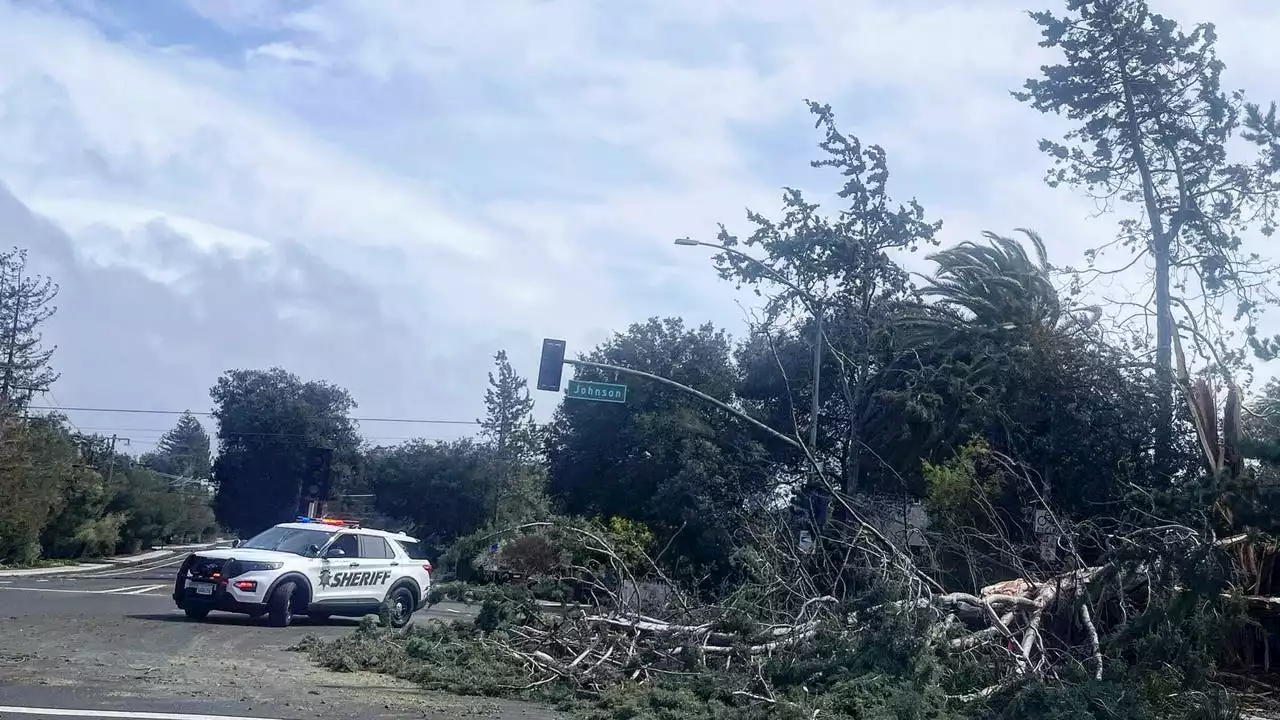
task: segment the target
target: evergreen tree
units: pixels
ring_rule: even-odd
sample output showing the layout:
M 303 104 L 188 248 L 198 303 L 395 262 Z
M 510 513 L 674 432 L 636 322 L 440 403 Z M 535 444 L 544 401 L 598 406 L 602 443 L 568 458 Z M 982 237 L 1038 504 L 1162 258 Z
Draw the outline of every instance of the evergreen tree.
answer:
M 538 429 L 532 417 L 534 403 L 527 386 L 527 379 L 520 376 L 514 371 L 504 350 L 500 350 L 495 356 L 496 374 L 489 372 L 489 386 L 485 394 L 486 418 L 480 421 L 481 435 L 492 445 L 498 456 L 511 465 L 530 462 L 535 458 L 538 448 Z
M 194 478 L 208 478 L 211 471 L 211 443 L 210 438 L 203 426 L 188 410 L 179 419 L 176 425 L 161 437 L 156 452 L 144 456 L 143 461 L 149 468 L 163 473 Z
M 15 248 L 0 254 L 0 371 L 0 405 L 9 410 L 24 407 L 33 393 L 47 390 L 60 376 L 49 366 L 56 347 L 44 348 L 40 328 L 58 309 L 51 304 L 58 294 L 59 287 L 49 279 L 27 274 L 27 251 Z
M 1030 13 L 1043 30 L 1042 46 L 1062 52 L 1063 63 L 1042 67 L 1042 78 L 1030 79 L 1015 97 L 1043 112 L 1059 114 L 1079 124 L 1060 141 L 1042 140 L 1039 146 L 1054 162 L 1046 182 L 1082 188 L 1109 208 L 1116 202 L 1137 204 L 1140 215 L 1123 219 L 1117 240 L 1091 252 L 1091 260 L 1106 247 L 1118 246 L 1139 257 L 1122 264 L 1129 268 L 1149 256 L 1153 273 L 1156 373 L 1162 384 L 1157 452 L 1163 456 L 1172 445 L 1175 313 L 1196 313 L 1195 324 L 1216 340 L 1231 336 L 1219 327 L 1222 306 L 1234 306 L 1252 338 L 1261 307 L 1277 298 L 1268 286 L 1274 269 L 1241 248 L 1241 235 L 1257 222 L 1266 235 L 1274 230 L 1276 171 L 1265 152 L 1275 131 L 1274 115 L 1264 117 L 1255 106 L 1245 104 L 1241 92 L 1225 93 L 1219 84 L 1223 65 L 1215 52 L 1216 32 L 1211 24 L 1199 24 L 1186 33 L 1173 20 L 1152 12 L 1145 0 L 1069 0 L 1064 17 L 1048 12 Z M 1246 163 L 1230 161 L 1227 150 L 1237 135 L 1265 148 L 1262 158 Z M 1245 360 L 1240 348 L 1222 348 L 1217 355 L 1237 364 Z
M 545 507 L 542 489 L 544 481 L 537 465 L 541 433 L 532 415 L 534 403 L 527 386 L 527 379 L 520 376 L 513 369 L 505 351 L 499 351 L 495 356 L 496 373 L 489 372 L 489 386 L 485 394 L 486 417 L 479 421 L 482 436 L 488 443 L 493 453 L 494 471 L 492 517 L 495 524 L 505 517 L 509 520 L 516 521 Z

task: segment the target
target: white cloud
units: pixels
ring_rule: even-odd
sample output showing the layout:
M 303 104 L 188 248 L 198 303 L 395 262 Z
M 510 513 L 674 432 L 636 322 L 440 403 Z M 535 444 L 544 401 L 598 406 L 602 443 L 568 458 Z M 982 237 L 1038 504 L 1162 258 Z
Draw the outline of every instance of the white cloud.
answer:
M 204 246 L 232 247 L 297 240 L 328 261 L 379 284 L 386 304 L 420 320 L 445 346 L 528 339 L 532 347 L 510 349 L 531 363 L 541 334 L 568 335 L 576 347 L 595 342 L 608 330 L 652 314 L 675 313 L 734 325 L 741 317 L 729 289 L 715 280 L 705 255 L 669 244 L 675 236 L 711 237 L 719 220 L 742 229 L 744 208 L 775 209 L 781 185 L 800 185 L 828 197 L 837 179 L 808 169 L 818 140 L 800 102 L 805 97 L 832 103 L 845 129 L 888 148 L 896 195 L 918 196 L 932 216 L 944 218 L 949 242 L 1023 225 L 1042 231 L 1058 263 L 1070 263 L 1112 231 L 1108 219 L 1090 220 L 1087 201 L 1044 186 L 1037 138 L 1060 133 L 1061 123 L 1020 105 L 1007 95 L 1044 60 L 1035 28 L 1015 0 L 835 0 L 606 3 L 602 0 L 513 0 L 501 3 L 425 3 L 412 0 L 188 0 L 199 16 L 163 23 L 127 6 L 115 6 L 108 37 L 89 21 L 0 1 L 0 175 L 20 196 L 77 232 L 98 222 L 130 231 L 158 217 Z M 1266 0 L 1230 0 L 1210 6 L 1183 0 L 1153 2 L 1185 21 L 1217 20 L 1229 81 L 1265 96 L 1280 96 L 1265 47 L 1280 22 L 1280 9 Z M 477 397 L 485 368 L 473 368 Z

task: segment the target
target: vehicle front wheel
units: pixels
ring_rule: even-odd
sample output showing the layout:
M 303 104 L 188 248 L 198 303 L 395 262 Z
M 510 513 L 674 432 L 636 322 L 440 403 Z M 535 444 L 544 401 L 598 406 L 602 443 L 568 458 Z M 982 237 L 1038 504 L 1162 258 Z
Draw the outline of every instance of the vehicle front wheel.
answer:
M 273 627 L 288 627 L 293 621 L 293 597 L 296 587 L 295 582 L 289 581 L 280 584 L 273 592 L 268 601 L 268 624 Z
M 189 619 L 195 621 L 202 621 L 206 619 L 210 612 L 210 608 L 198 607 L 186 607 L 184 610 L 185 616 Z
M 382 625 L 394 628 L 402 628 L 407 625 L 414 610 L 415 599 L 414 594 L 410 588 L 403 585 L 393 589 L 384 601 L 379 614 Z

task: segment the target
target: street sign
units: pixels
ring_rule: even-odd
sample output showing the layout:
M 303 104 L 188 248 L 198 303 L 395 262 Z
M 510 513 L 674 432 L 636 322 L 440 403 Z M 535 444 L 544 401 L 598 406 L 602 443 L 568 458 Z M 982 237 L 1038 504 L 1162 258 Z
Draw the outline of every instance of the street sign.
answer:
M 604 383 L 570 380 L 567 387 L 566 397 L 571 398 L 596 401 L 618 403 L 626 403 L 627 386 L 622 384 Z

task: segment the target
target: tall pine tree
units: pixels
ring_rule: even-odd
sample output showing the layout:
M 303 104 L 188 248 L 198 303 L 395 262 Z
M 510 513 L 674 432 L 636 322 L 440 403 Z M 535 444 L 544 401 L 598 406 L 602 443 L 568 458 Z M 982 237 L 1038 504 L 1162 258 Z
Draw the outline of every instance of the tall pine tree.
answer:
M 1242 234 L 1254 227 L 1269 235 L 1275 228 L 1276 174 L 1267 156 L 1244 163 L 1230 160 L 1227 150 L 1237 135 L 1265 147 L 1270 134 L 1262 114 L 1244 102 L 1241 92 L 1225 93 L 1219 85 L 1223 64 L 1216 55 L 1214 26 L 1201 23 L 1185 33 L 1174 20 L 1152 12 L 1145 0 L 1068 0 L 1066 14 L 1030 13 L 1042 30 L 1042 46 L 1061 52 L 1062 63 L 1043 67 L 1041 77 L 1028 80 L 1016 98 L 1043 112 L 1061 115 L 1078 124 L 1061 141 L 1041 140 L 1040 147 L 1054 162 L 1046 182 L 1081 188 L 1107 208 L 1119 203 L 1135 205 L 1139 212 L 1123 219 L 1118 239 L 1090 253 L 1091 262 L 1103 249 L 1118 246 L 1136 258 L 1120 263 L 1126 269 L 1149 257 L 1154 289 L 1155 368 L 1162 385 L 1157 449 L 1164 455 L 1172 440 L 1175 317 L 1193 313 L 1194 326 L 1212 331 L 1212 343 L 1230 336 L 1218 323 L 1224 306 L 1232 307 L 1252 337 L 1261 306 L 1277 301 L 1268 277 L 1276 270 L 1242 249 Z M 1220 348 L 1217 356 L 1235 364 L 1244 362 L 1242 348 Z M 1087 274 L 1111 274 L 1116 271 L 1089 270 Z
M 527 379 L 520 376 L 513 369 L 505 351 L 499 351 L 494 357 L 496 373 L 489 372 L 489 386 L 485 394 L 486 417 L 479 421 L 482 436 L 491 448 L 494 460 L 494 496 L 492 500 L 492 518 L 496 524 L 506 519 L 514 521 L 539 512 L 545 507 L 543 474 L 538 466 L 540 452 L 541 432 L 532 415 L 534 403 L 527 386 Z
M 59 287 L 49 279 L 29 274 L 27 270 L 27 250 L 15 248 L 0 254 L 0 405 L 7 411 L 27 406 L 32 393 L 46 391 L 60 376 L 49 366 L 56 347 L 44 348 L 41 326 L 56 313 L 57 308 L 52 304 L 58 293 Z
M 142 458 L 143 463 L 152 469 L 163 473 L 190 478 L 209 478 L 211 471 L 211 443 L 209 435 L 196 417 L 187 410 L 179 419 L 175 426 L 162 435 L 156 451 L 148 454 Z

